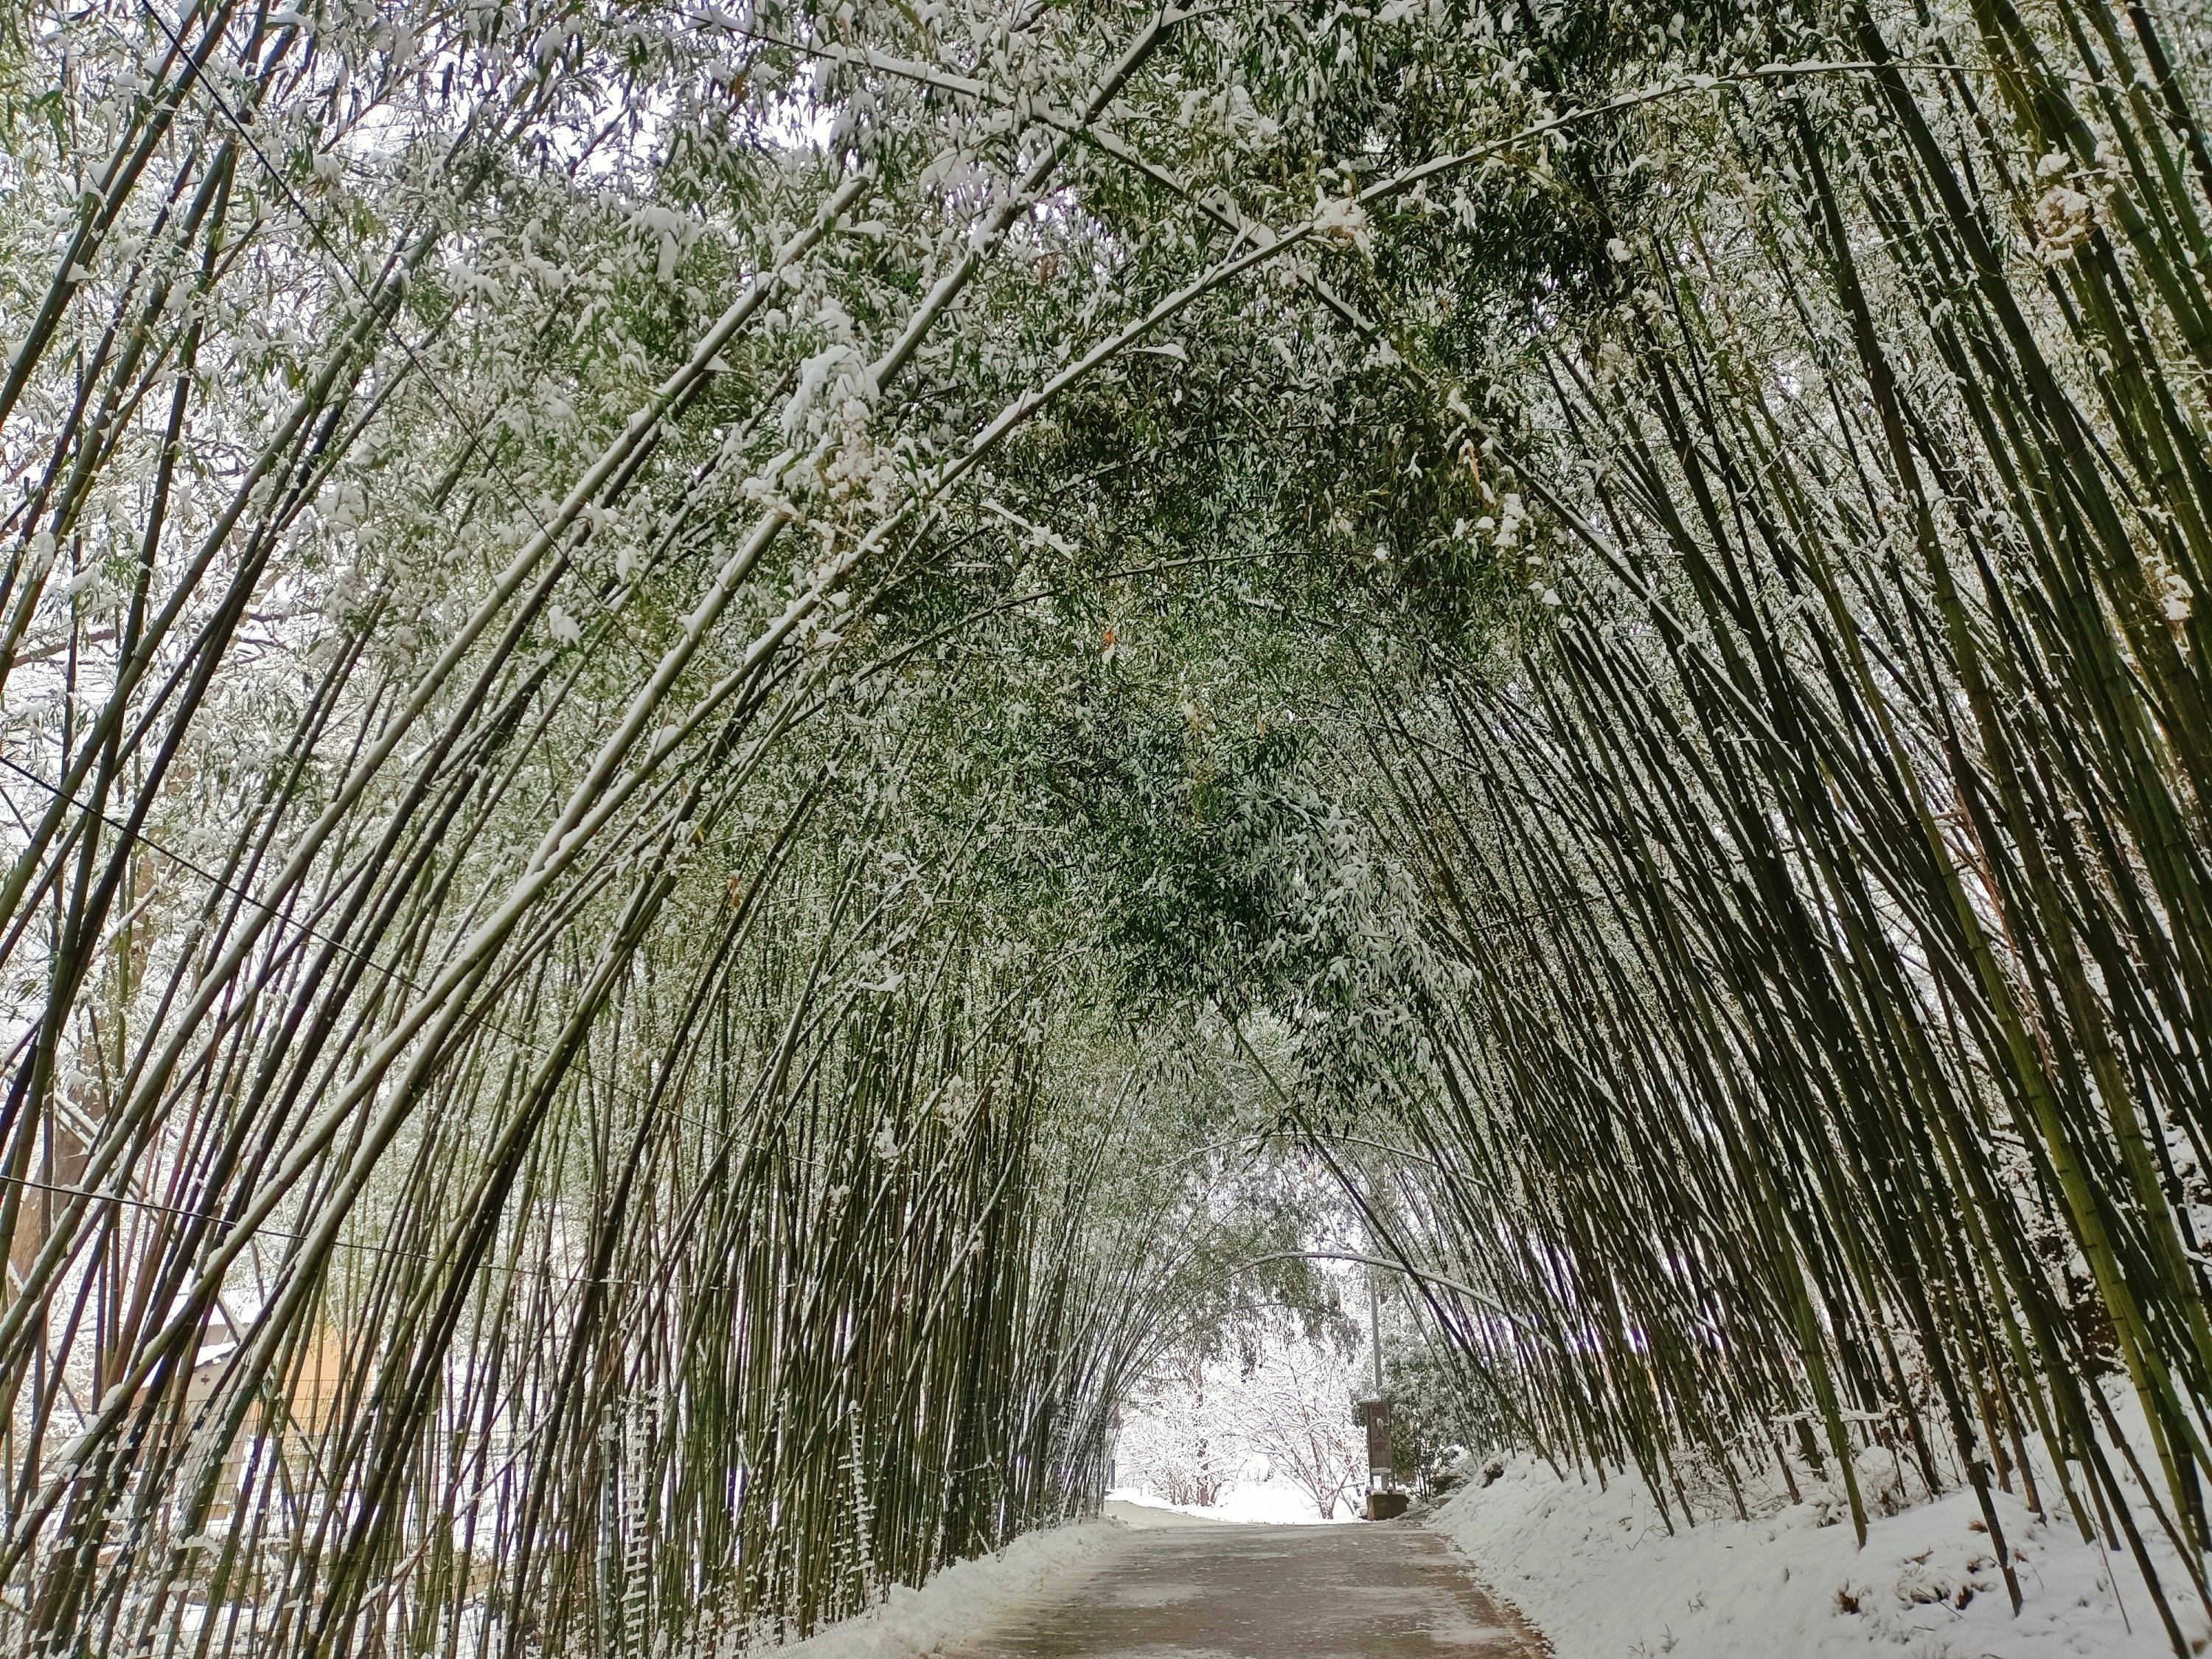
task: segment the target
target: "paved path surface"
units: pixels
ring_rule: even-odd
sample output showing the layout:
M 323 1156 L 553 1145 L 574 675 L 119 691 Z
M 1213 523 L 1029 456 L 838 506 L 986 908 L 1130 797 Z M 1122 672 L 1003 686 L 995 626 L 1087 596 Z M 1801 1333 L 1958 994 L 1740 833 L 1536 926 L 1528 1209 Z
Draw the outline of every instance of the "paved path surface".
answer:
M 1088 1568 L 1044 1588 L 1032 1607 L 951 1651 L 955 1659 L 1072 1659 L 1079 1656 L 1119 1656 L 1125 1659 L 1317 1659 L 1324 1656 L 1391 1656 L 1395 1659 L 1474 1655 L 1477 1659 L 1539 1659 L 1545 1650 L 1467 1579 L 1449 1547 L 1436 1534 L 1407 1523 L 1298 1527 L 1188 1522 L 1171 1514 L 1110 1504 L 1108 1514 L 1133 1527 L 1130 1535 Z

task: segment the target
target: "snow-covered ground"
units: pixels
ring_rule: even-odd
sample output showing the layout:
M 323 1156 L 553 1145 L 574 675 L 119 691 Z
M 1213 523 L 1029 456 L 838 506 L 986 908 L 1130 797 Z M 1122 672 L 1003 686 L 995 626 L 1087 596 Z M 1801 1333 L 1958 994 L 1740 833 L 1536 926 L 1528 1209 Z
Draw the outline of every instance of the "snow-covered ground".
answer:
M 1128 1528 L 1113 1518 L 1025 1534 L 999 1553 L 957 1564 L 939 1572 L 920 1589 L 894 1587 L 884 1602 L 870 1611 L 776 1651 L 781 1659 L 921 1659 L 1064 1582 L 1076 1578 L 1128 1534 Z M 1109 1495 L 1109 1505 L 1226 1523 L 1322 1524 L 1310 1498 L 1285 1480 L 1256 1479 L 1232 1483 L 1215 1507 L 1175 1505 L 1139 1489 L 1117 1490 Z
M 1492 1484 L 1458 1492 L 1431 1517 L 1470 1558 L 1477 1578 L 1517 1607 L 1554 1644 L 1558 1659 L 1643 1659 L 1671 1653 L 1690 1659 L 1838 1659 L 1879 1654 L 1905 1659 L 2148 1659 L 2172 1653 L 2137 1570 L 2124 1549 L 2108 1555 L 2062 1517 L 2038 1523 L 2021 1502 L 1997 1495 L 1999 1521 L 2017 1556 L 2025 1606 L 2014 1618 L 1972 1493 L 1957 1492 L 1871 1520 L 1863 1552 L 1832 1502 L 1784 1504 L 1762 1519 L 1710 1518 L 1669 1535 L 1644 1484 L 1633 1475 L 1609 1475 L 1607 1488 L 1556 1478 L 1546 1465 L 1526 1457 L 1510 1461 Z M 2162 1537 L 2153 1555 L 2185 1638 L 2203 1647 L 2212 1627 Z
M 1126 1534 L 1110 1521 L 1046 1528 L 1021 1536 L 997 1554 L 976 1558 L 943 1569 L 919 1589 L 897 1585 L 878 1607 L 776 1651 L 786 1659 L 913 1659 L 932 1654 L 970 1633 L 1062 1576 L 1081 1571 Z
M 1473 1575 L 1550 1638 L 1558 1659 L 2161 1659 L 2172 1651 L 2139 1573 L 2124 1549 L 2107 1554 L 2059 1513 L 2039 1522 L 2019 1499 L 1997 1494 L 1999 1519 L 2015 1555 L 2025 1606 L 2014 1619 L 1972 1495 L 1959 1492 L 1913 1504 L 1896 1460 L 1875 1449 L 1861 1455 L 1858 1472 L 1872 1511 L 1866 1548 L 1858 1550 L 1838 1494 L 1801 1476 L 1803 1503 L 1747 1488 L 1753 1521 L 1723 1515 L 1717 1489 L 1701 1497 L 1698 1522 L 1669 1532 L 1640 1479 L 1614 1472 L 1605 1485 L 1559 1478 L 1534 1458 L 1510 1459 L 1488 1486 L 1469 1486 L 1427 1517 L 1468 1557 Z M 946 1568 L 920 1591 L 897 1588 L 880 1607 L 782 1651 L 795 1659 L 920 1659 L 1032 1601 L 1066 1593 L 1132 1534 L 1112 1520 L 1028 1534 L 999 1553 Z M 1125 1504 L 1175 1527 L 1184 1521 L 1317 1524 L 1312 1502 L 1285 1480 L 1235 1481 L 1213 1507 L 1174 1505 L 1141 1490 L 1116 1490 L 1110 1500 L 1132 1526 L 1146 1524 Z M 2185 1638 L 2201 1652 L 2212 1647 L 2212 1625 L 2172 1551 L 2145 1516 L 2146 1536 Z
M 1108 1495 L 1110 1500 L 1151 1509 L 1158 1509 L 1195 1518 L 1243 1524 L 1341 1524 L 1358 1520 L 1358 1496 L 1340 1500 L 1332 1520 L 1323 1521 L 1311 1496 L 1285 1480 L 1259 1478 L 1237 1480 L 1225 1486 L 1214 1506 L 1176 1504 L 1139 1487 L 1117 1488 Z

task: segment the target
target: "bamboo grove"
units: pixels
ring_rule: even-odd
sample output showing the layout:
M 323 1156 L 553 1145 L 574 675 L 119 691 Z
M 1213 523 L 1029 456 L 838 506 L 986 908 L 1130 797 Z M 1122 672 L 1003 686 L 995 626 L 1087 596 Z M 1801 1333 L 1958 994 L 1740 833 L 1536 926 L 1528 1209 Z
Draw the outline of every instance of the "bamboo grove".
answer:
M 1644 155 L 1686 158 L 1657 193 L 1593 177 L 1581 201 L 1604 302 L 1526 353 L 1481 453 L 1516 491 L 1515 544 L 1557 615 L 1504 672 L 1447 672 L 1422 712 L 1376 711 L 1381 832 L 1408 860 L 1455 977 L 1419 1006 L 1431 1072 L 1408 1108 L 1420 1149 L 1454 1172 L 1408 1200 L 1437 1248 L 1510 1310 L 1459 1310 L 1470 1351 L 1501 1359 L 1508 1421 L 1563 1456 L 1637 1462 L 1663 1492 L 1682 1449 L 1727 1469 L 1795 1456 L 1838 1476 L 1864 1539 L 1853 1455 L 1870 1438 L 1899 1449 L 1932 1488 L 1972 1485 L 2002 1563 L 1992 1481 L 2148 1558 L 2124 1492 L 2139 1479 L 2191 1565 L 2206 1542 L 2203 945 L 2202 249 L 2205 153 L 2179 43 L 2147 9 L 1976 8 L 1904 36 L 1865 13 L 1826 19 L 1816 36 L 1755 21 L 1770 62 L 1861 62 L 1850 90 L 1802 82 L 1646 127 Z M 2096 1378 L 2124 1376 L 2156 1462 L 2142 1469 Z M 2060 1492 L 2038 1491 L 2027 1442 L 2051 1449 Z
M 1584 1468 L 1635 1464 L 1684 1514 L 1757 1468 L 1830 1491 L 1863 1537 L 1869 1444 L 1981 1499 L 2008 1574 L 1996 1488 L 2149 1560 L 2155 1532 L 2185 1565 L 2160 1605 L 2206 1595 L 2212 1343 L 2200 1231 L 2212 1217 L 2204 582 L 2212 568 L 2212 159 L 2203 18 L 2149 4 L 1548 4 L 868 5 L 101 0 L 0 17 L 1 983 L 9 1055 L 0 1110 L 0 1634 L 24 1652 L 170 1655 L 738 1651 L 804 1631 L 1099 1498 L 1116 1403 L 1150 1358 L 1310 1243 L 1287 1188 L 1241 1187 L 1225 1146 L 1292 1144 L 1323 1163 L 1407 1285 L 1484 1434 Z

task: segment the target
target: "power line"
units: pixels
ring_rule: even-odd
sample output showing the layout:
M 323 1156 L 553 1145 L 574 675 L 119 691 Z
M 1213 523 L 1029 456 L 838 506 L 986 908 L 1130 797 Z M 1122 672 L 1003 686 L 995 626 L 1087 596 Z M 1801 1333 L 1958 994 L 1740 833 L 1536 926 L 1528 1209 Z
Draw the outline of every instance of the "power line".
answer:
M 219 1214 L 114 1192 L 107 1192 L 0 1173 L 0 1184 L 100 1203 L 114 1204 L 221 1227 L 229 1224 Z M 386 1243 L 339 1239 L 331 1241 L 332 1248 L 403 1257 L 437 1266 L 445 1260 L 429 1252 Z M 483 1267 L 486 1271 L 556 1278 L 552 1269 L 493 1262 Z M 311 1235 L 266 1224 L 254 1230 L 252 1237 L 266 1237 L 293 1242 L 305 1242 Z M 570 1285 L 593 1284 L 636 1285 L 646 1281 L 624 1278 L 584 1277 L 564 1280 Z
M 398 987 L 421 995 L 428 994 L 426 987 L 368 951 L 321 930 L 214 872 L 139 829 L 102 811 L 1 753 L 0 765 L 77 809 L 84 817 L 95 818 L 117 834 L 164 857 L 207 884 L 211 890 L 229 895 L 266 915 L 273 925 L 323 943 Z M 635 1104 L 658 1109 L 659 1097 L 633 1085 L 606 1076 L 572 1060 L 569 1069 L 602 1087 L 628 1096 Z M 556 1053 L 551 1044 L 511 1030 L 479 1011 L 472 1022 L 482 1029 L 546 1058 Z M 714 1127 L 674 1109 L 662 1109 L 661 1115 L 732 1144 L 739 1144 L 735 1132 Z
M 317 246 L 329 257 L 344 285 L 350 287 L 386 338 L 398 348 L 413 371 L 469 439 L 462 453 L 481 447 L 489 472 L 505 488 L 512 501 L 552 546 L 554 532 L 503 466 L 493 447 L 483 441 L 493 418 L 489 415 L 474 422 L 460 410 L 436 376 L 430 373 L 398 326 L 396 312 L 386 313 L 324 231 L 320 218 L 308 209 L 263 150 L 246 125 L 204 72 L 193 75 L 191 91 L 204 87 L 208 97 L 308 232 Z M 141 8 L 183 58 L 191 60 L 182 40 L 149 0 L 140 0 Z M 641 656 L 649 656 L 617 611 L 601 609 L 616 630 Z
M 296 215 L 319 248 L 330 257 L 340 277 L 374 317 L 383 317 L 378 325 L 460 428 L 470 434 L 469 447 L 475 447 L 489 425 L 489 416 L 473 424 L 452 399 L 436 377 L 429 374 L 411 345 L 397 327 L 395 315 L 381 312 L 381 302 L 368 290 L 325 233 L 319 216 L 310 211 L 265 155 L 247 125 L 204 72 L 193 74 L 191 90 L 201 88 Z M 550 543 L 553 533 L 501 465 L 497 456 L 488 445 L 484 448 L 486 465 Z M 141 7 L 182 58 L 191 60 L 182 39 L 149 0 L 140 0 Z

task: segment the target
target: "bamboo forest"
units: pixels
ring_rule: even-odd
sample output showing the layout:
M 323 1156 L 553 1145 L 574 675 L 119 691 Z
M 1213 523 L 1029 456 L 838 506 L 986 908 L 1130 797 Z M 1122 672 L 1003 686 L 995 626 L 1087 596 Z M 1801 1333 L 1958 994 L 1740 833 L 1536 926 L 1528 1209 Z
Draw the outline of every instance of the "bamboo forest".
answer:
M 2212 1633 L 2212 12 L 2176 0 L 20 0 L 0 15 L 0 1651 L 33 1656 L 495 1656 L 1248 1651 L 1222 1644 L 991 1646 L 896 1631 L 1001 1565 L 1100 1545 L 1229 1547 L 1442 1552 L 1526 1616 L 1530 1654 L 1763 1654 L 2199 1653 Z M 1319 1511 L 1415 1499 L 1405 1522 L 1231 1533 L 1203 1470 L 1129 1504 L 1136 1419 L 1254 1387 L 1274 1353 L 1310 1354 L 1322 1441 L 1388 1400 L 1398 1442 Z M 1640 1591 L 1600 1534 L 1630 1515 L 1681 1583 Z M 1709 1539 L 1783 1552 L 1732 1590 Z M 1756 1634 L 1800 1588 L 1816 1630 Z M 1251 1651 L 1444 1652 L 1372 1641 Z

